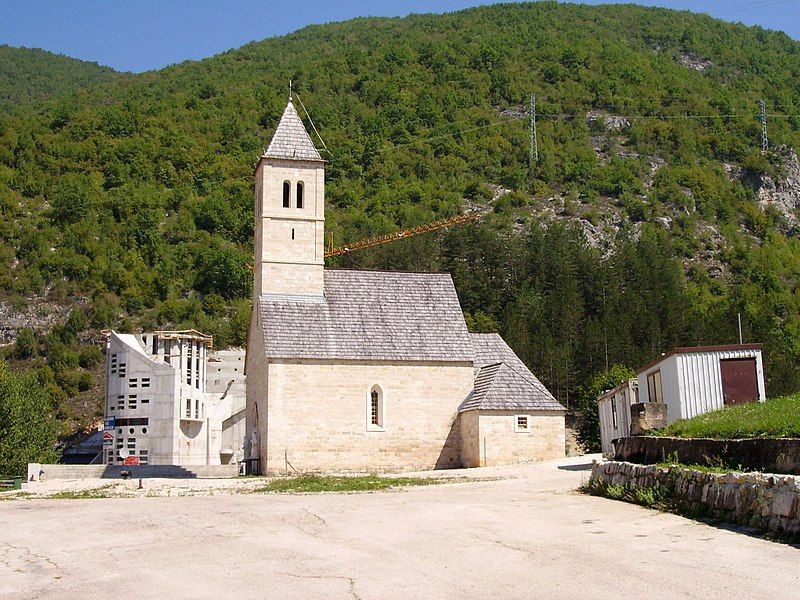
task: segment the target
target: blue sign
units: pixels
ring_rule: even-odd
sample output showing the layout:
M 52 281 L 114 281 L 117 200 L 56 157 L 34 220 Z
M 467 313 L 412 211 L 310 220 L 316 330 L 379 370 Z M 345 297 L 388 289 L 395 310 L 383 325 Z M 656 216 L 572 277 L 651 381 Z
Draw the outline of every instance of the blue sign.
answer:
M 104 420 L 104 429 L 107 430 L 111 430 L 115 429 L 116 426 L 115 421 L 115 417 L 106 417 Z

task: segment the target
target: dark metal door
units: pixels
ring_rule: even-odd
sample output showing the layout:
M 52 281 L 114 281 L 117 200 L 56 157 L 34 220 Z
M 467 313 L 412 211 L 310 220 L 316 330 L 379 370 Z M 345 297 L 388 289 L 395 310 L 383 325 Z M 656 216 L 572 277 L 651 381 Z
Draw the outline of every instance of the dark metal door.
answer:
M 756 358 L 746 358 L 744 359 L 726 359 L 720 360 L 720 364 L 722 380 L 722 387 L 725 405 L 745 403 L 758 401 L 758 390 L 756 372 Z

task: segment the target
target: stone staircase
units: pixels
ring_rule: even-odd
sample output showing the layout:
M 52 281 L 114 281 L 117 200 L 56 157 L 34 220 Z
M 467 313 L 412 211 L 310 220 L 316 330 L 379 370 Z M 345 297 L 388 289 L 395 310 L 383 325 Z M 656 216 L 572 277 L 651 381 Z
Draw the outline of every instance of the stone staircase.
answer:
M 59 479 L 120 479 L 122 471 L 129 471 L 132 478 L 172 478 L 187 479 L 210 478 L 232 478 L 238 476 L 239 468 L 237 464 L 221 465 L 191 465 L 187 466 L 171 465 L 145 465 L 128 467 L 119 465 L 76 465 L 54 464 L 38 464 L 39 479 L 43 481 Z M 37 472 L 36 467 L 29 466 L 29 473 Z M 32 480 L 30 473 L 27 479 Z

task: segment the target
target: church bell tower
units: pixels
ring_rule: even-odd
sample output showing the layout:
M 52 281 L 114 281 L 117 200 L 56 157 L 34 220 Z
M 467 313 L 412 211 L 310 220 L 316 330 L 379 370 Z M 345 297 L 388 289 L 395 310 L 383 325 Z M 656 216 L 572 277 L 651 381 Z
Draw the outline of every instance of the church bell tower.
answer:
M 324 242 L 324 161 L 313 144 L 290 99 L 267 150 L 260 159 L 255 171 L 255 197 L 254 295 L 306 297 L 323 297 Z

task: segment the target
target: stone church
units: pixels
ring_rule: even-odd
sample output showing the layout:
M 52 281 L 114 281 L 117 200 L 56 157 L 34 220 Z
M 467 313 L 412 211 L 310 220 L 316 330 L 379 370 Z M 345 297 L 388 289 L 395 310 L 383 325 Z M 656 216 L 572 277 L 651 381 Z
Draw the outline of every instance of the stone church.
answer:
M 556 458 L 565 455 L 564 409 L 497 334 L 469 334 L 450 274 L 342 270 L 324 268 L 324 164 L 290 99 L 269 146 L 255 168 L 254 298 L 247 343 L 246 451 L 259 462 L 262 475 L 298 471 L 340 471 L 369 472 L 481 466 Z

